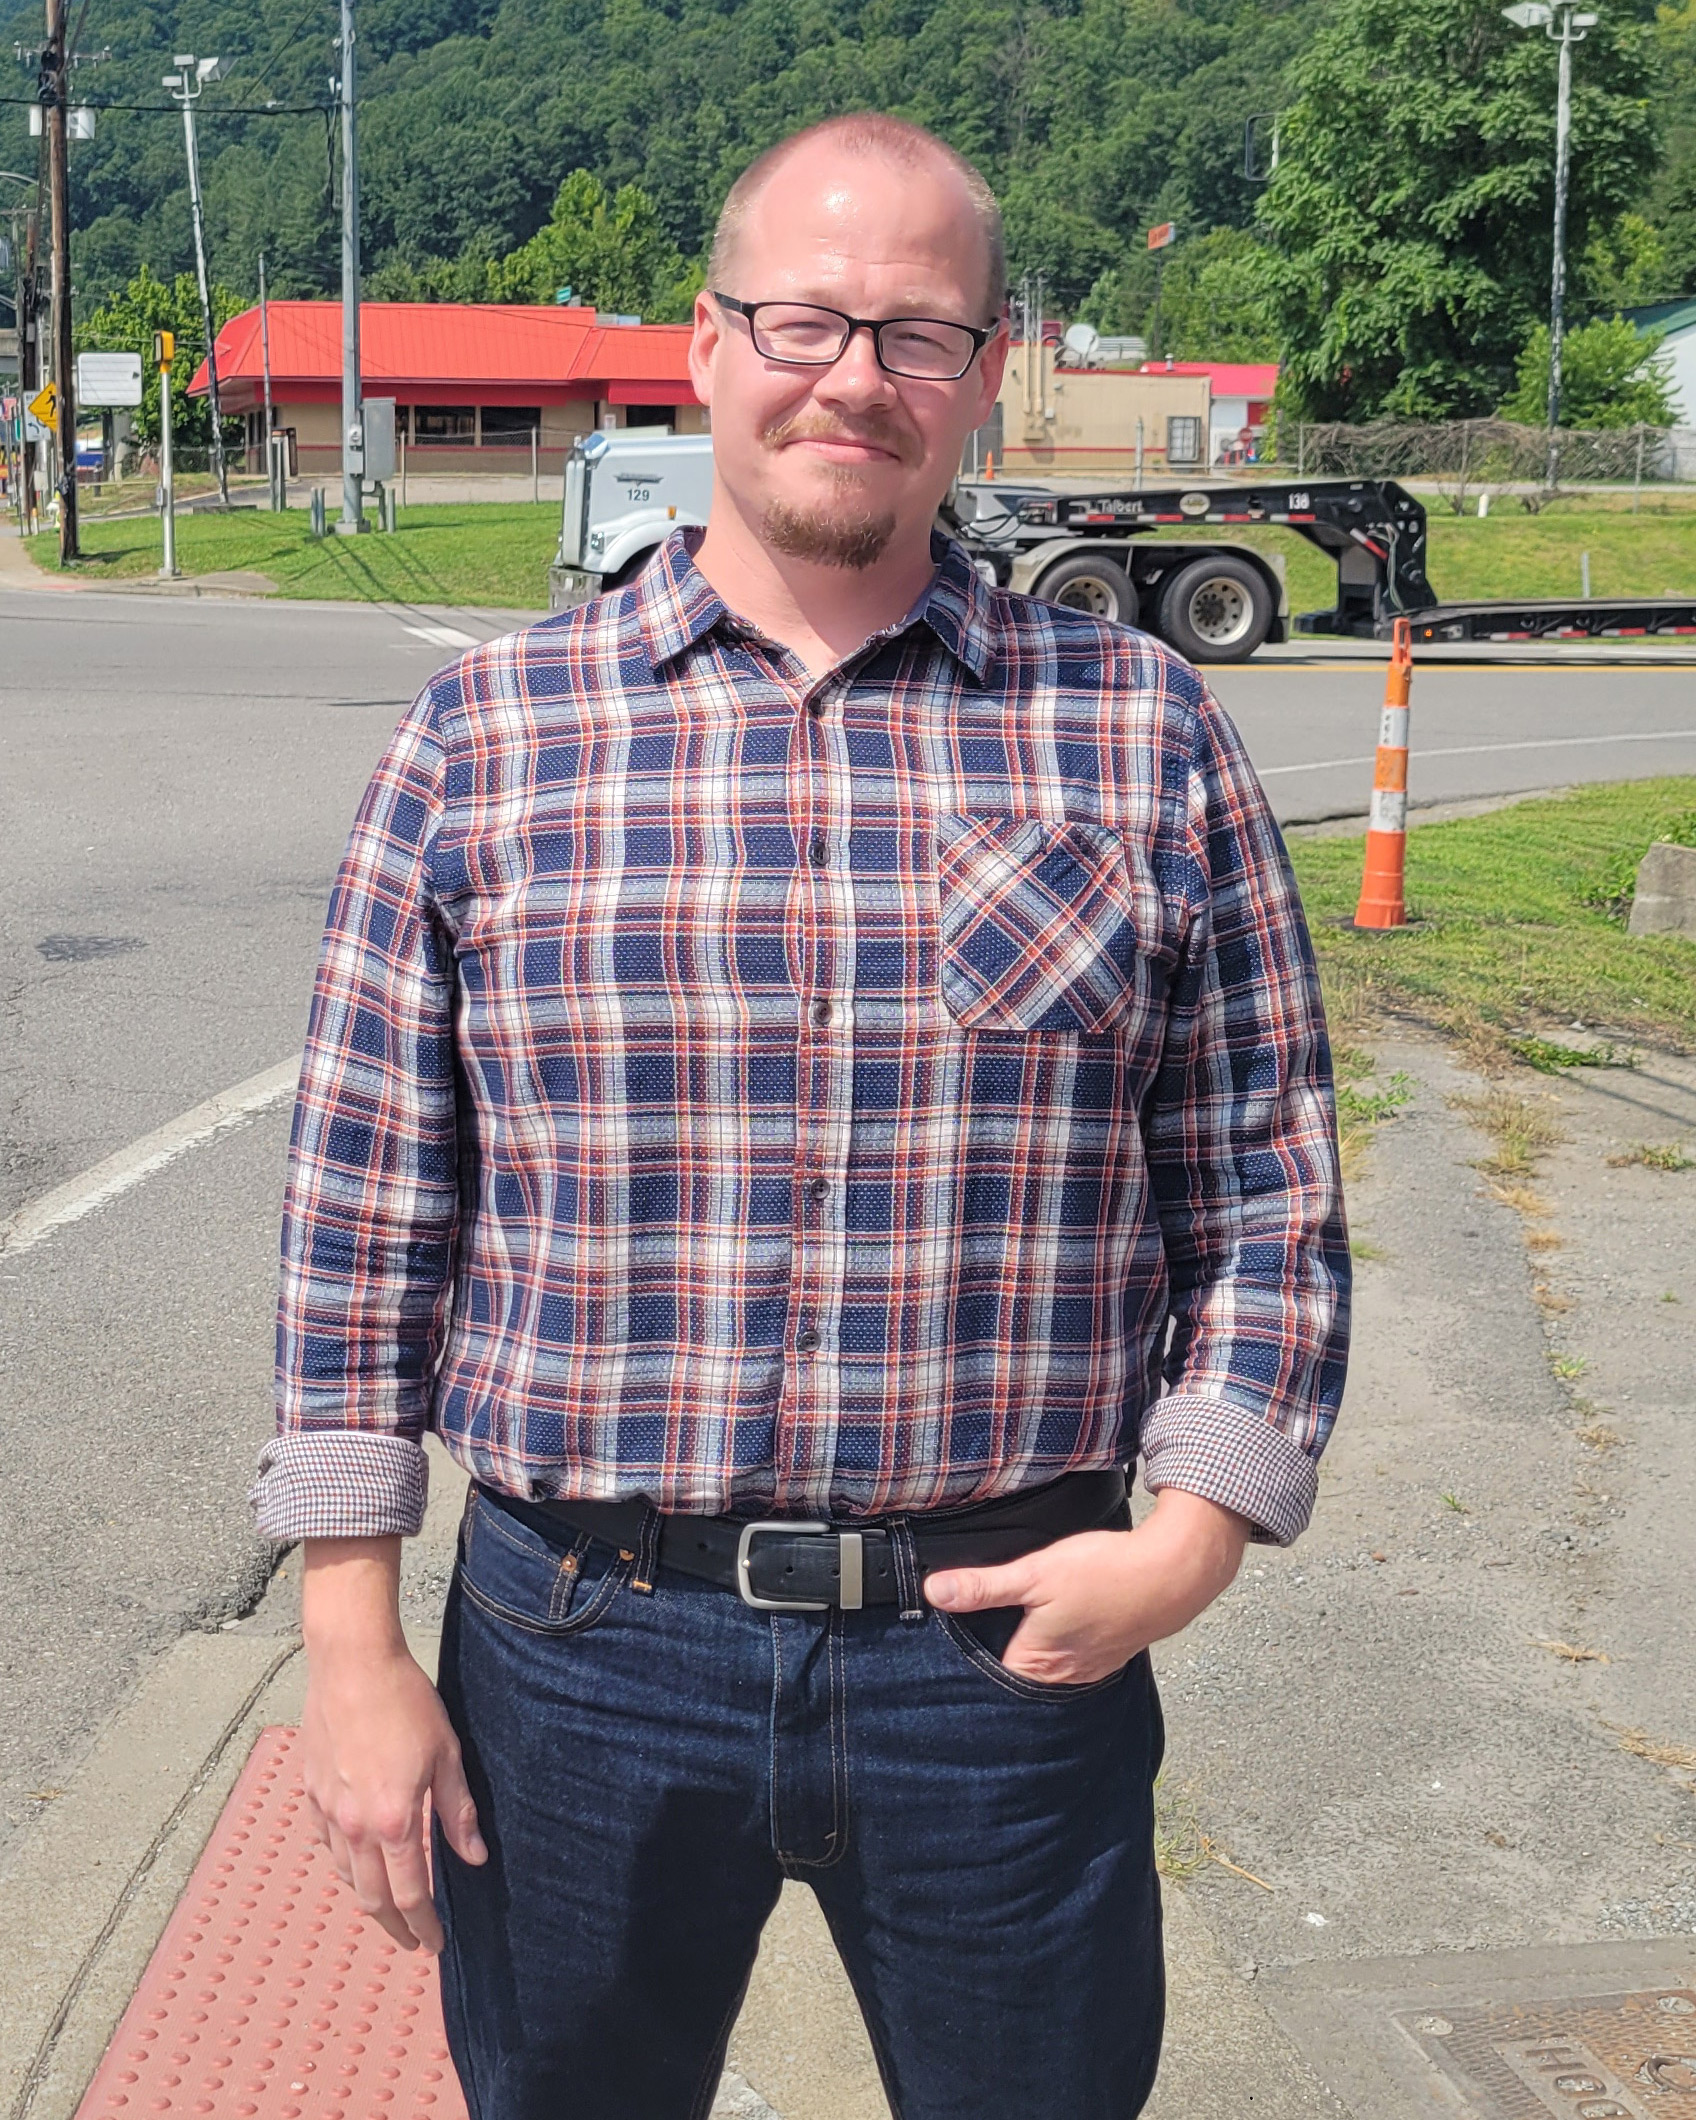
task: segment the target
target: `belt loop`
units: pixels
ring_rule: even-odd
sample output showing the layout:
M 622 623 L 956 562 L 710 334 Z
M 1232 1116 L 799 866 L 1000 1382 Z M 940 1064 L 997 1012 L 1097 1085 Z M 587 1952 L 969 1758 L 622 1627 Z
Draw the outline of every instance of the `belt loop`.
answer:
M 658 1558 L 658 1545 L 662 1524 L 662 1514 L 650 1505 L 645 1510 L 630 1586 L 635 1591 L 644 1595 L 653 1594 Z
M 918 1622 L 926 1619 L 927 1611 L 922 1595 L 915 1538 L 909 1522 L 903 1518 L 892 1520 L 886 1527 L 893 1561 L 901 1620 L 905 1622 Z

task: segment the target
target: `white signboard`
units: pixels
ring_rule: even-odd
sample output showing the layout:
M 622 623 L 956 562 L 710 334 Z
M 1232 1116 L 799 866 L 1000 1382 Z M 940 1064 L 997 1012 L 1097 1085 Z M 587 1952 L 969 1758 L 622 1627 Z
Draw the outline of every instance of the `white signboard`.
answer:
M 75 393 L 79 408 L 138 407 L 142 402 L 142 359 L 140 353 L 118 352 L 84 352 L 75 358 Z

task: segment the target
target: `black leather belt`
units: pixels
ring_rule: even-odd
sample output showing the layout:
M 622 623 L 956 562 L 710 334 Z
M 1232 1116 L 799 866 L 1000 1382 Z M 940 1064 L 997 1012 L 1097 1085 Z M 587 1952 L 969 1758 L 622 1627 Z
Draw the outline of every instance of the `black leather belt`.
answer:
M 660 1514 L 657 1553 L 660 1564 L 737 1592 L 747 1605 L 764 1610 L 820 1610 L 902 1602 L 894 1544 L 884 1521 L 840 1522 Z M 1122 1528 L 1129 1520 L 1125 1472 L 1115 1468 L 1071 1474 L 1007 1498 L 956 1510 L 925 1512 L 898 1520 L 912 1533 L 919 1577 L 946 1567 L 999 1565 L 1066 1536 L 1097 1528 Z M 477 1483 L 481 1497 L 563 1548 L 584 1533 L 633 1554 L 641 1549 L 653 1512 L 644 1501 L 522 1501 Z

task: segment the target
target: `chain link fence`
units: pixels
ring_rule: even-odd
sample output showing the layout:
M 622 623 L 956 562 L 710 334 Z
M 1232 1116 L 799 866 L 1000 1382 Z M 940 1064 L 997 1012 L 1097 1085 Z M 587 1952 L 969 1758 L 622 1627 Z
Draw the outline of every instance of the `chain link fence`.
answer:
M 1299 477 L 1389 478 L 1433 483 L 1457 513 L 1464 511 L 1469 495 L 1488 489 L 1511 492 L 1533 510 L 1557 494 L 1584 486 L 1642 487 L 1696 483 L 1696 428 L 1636 426 L 1608 429 L 1548 429 L 1492 418 L 1449 422 L 1381 421 L 1365 424 L 1279 422 L 1277 466 Z

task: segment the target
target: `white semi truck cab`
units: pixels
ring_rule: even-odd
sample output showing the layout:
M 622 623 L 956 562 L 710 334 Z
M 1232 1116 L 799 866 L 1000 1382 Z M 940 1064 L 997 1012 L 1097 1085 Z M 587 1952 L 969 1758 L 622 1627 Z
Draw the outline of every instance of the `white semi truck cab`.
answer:
M 566 463 L 560 544 L 550 574 L 550 609 L 566 610 L 630 579 L 672 529 L 706 524 L 712 489 L 712 445 L 710 435 L 679 436 L 639 429 L 592 433 L 578 440 Z

